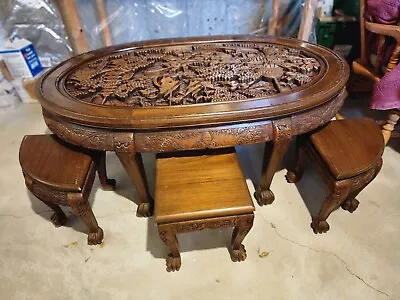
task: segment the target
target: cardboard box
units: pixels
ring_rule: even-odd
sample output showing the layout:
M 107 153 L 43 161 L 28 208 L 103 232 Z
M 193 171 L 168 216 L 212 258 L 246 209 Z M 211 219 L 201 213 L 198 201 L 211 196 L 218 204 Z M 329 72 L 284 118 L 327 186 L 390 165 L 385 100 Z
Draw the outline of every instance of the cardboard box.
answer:
M 7 67 L 11 74 L 14 79 L 27 78 L 31 78 L 42 72 L 43 68 L 41 64 L 37 54 L 31 42 L 25 39 L 15 39 L 14 41 L 6 43 L 4 49 L 0 49 L 0 59 L 3 59 Z

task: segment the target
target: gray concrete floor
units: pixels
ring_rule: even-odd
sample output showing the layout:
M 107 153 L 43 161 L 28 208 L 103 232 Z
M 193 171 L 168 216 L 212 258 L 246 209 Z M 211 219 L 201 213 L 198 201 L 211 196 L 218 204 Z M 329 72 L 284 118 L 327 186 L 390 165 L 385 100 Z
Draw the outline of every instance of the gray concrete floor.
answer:
M 166 273 L 164 259 L 168 251 L 160 241 L 152 219 L 139 218 L 135 216 L 137 198 L 129 179 L 113 153 L 107 155 L 109 175 L 118 181 L 116 192 L 106 192 L 99 189 L 97 179 L 90 200 L 93 204 L 93 210 L 106 235 L 102 246 L 88 246 L 83 224 L 66 209 L 69 219 L 65 227 L 55 229 L 49 221 L 51 211 L 26 190 L 18 161 L 19 144 L 24 135 L 48 132 L 42 119 L 40 105 L 21 105 L 17 110 L 0 113 L 0 139 L 1 143 L 0 168 L 0 293 L 2 299 L 232 299 L 400 299 L 400 156 L 398 144 L 393 143 L 385 149 L 383 168 L 379 175 L 359 196 L 360 206 L 354 214 L 339 210 L 333 213 L 329 219 L 331 230 L 324 235 L 315 235 L 310 228 L 311 215 L 317 212 L 324 198 L 324 189 L 318 174 L 309 167 L 304 177 L 297 185 L 285 183 L 285 168 L 276 173 L 272 186 L 276 199 L 272 206 L 256 207 L 255 225 L 244 242 L 249 258 L 240 264 L 231 262 L 226 246 L 229 242 L 231 230 L 208 230 L 198 233 L 179 235 L 182 254 L 182 269 L 176 273 Z M 254 183 L 258 179 L 263 148 L 262 144 L 237 148 L 250 191 L 254 193 Z M 144 157 L 151 188 L 154 182 L 154 156 L 147 153 Z M 344 114 L 353 114 L 351 106 L 342 110 Z M 292 148 L 284 164 L 291 163 Z

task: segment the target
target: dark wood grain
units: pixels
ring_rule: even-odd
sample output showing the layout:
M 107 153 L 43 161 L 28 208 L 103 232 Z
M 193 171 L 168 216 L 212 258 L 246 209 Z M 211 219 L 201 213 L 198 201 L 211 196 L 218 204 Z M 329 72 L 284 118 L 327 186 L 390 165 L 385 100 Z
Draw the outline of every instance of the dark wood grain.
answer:
M 153 202 L 150 196 L 144 166 L 142 160 L 141 154 L 136 152 L 116 152 L 117 155 L 121 163 L 125 169 L 133 184 L 134 185 L 139 196 L 140 203 L 137 210 L 137 216 L 142 217 L 148 217 L 152 214 L 153 206 Z
M 88 201 L 97 170 L 99 175 L 101 186 L 106 190 L 113 190 L 115 187 L 115 180 L 108 179 L 106 174 L 105 159 L 105 153 L 99 152 L 89 152 L 88 150 L 67 144 L 61 141 L 54 135 L 36 135 L 32 136 L 25 136 L 20 147 L 19 157 L 22 170 L 27 188 L 39 199 L 54 211 L 54 213 L 51 218 L 52 223 L 57 227 L 64 225 L 66 221 L 66 217 L 59 205 L 70 206 L 73 213 L 80 217 L 83 221 L 88 229 L 88 244 L 100 244 L 103 239 L 103 230 L 99 226 Z
M 155 214 L 154 216 L 156 223 L 173 222 L 185 220 L 199 219 L 229 215 L 242 214 L 250 213 L 254 211 L 254 207 L 234 149 L 229 148 L 220 151 L 218 155 L 201 152 L 196 155 L 190 155 L 186 153 L 184 157 L 168 157 L 158 156 L 156 163 L 156 181 Z
M 145 186 L 143 172 L 132 172 L 138 152 L 161 152 L 228 147 L 273 141 L 272 160 L 266 155 L 259 194 L 271 194 L 270 184 L 291 137 L 308 132 L 328 122 L 340 108 L 346 96 L 345 85 L 349 75 L 349 67 L 343 59 L 328 49 L 297 40 L 271 37 L 241 36 L 214 36 L 146 41 L 110 47 L 83 54 L 66 61 L 46 73 L 38 83 L 37 89 L 45 120 L 49 128 L 61 138 L 72 144 L 96 150 L 117 152 L 122 159 L 130 177 L 136 187 Z M 138 215 L 149 215 L 151 210 L 151 199 L 146 188 L 138 188 L 140 196 Z M 274 124 L 291 129 L 286 138 L 276 133 Z M 130 85 L 129 89 L 119 90 L 124 83 Z M 271 199 L 264 199 L 259 204 L 272 203 Z M 145 85 L 140 89 L 135 86 L 144 80 Z
M 382 147 L 383 143 L 383 137 L 375 122 L 373 120 L 365 118 L 356 121 L 352 120 L 342 120 L 339 122 L 331 122 L 321 130 L 310 135 L 311 142 L 317 153 L 321 153 L 325 164 L 335 179 L 343 179 L 352 177 L 360 174 L 372 168 L 381 158 L 384 148 Z
M 273 139 L 272 143 L 267 143 L 265 146 L 260 185 L 257 189 L 254 195 L 259 205 L 263 205 L 270 204 L 274 201 L 275 197 L 273 193 L 270 189 L 273 177 L 279 166 L 291 140 L 292 134 L 292 130 L 291 123 L 284 119 L 282 120 L 273 121 Z
M 301 179 L 304 169 L 304 163 L 305 155 L 307 155 L 320 173 L 328 187 L 328 193 L 324 202 L 317 216 L 314 216 L 311 224 L 314 233 L 323 233 L 328 231 L 330 227 L 327 221 L 327 219 L 332 212 L 340 207 L 352 213 L 357 209 L 359 203 L 356 197 L 378 174 L 382 165 L 382 156 L 384 148 L 384 140 L 379 128 L 372 119 L 353 119 L 347 120 L 333 121 L 326 126 L 311 134 L 298 137 L 297 146 L 296 162 L 295 166 L 290 168 L 286 176 L 287 181 L 291 183 L 296 182 Z
M 203 230 L 207 228 L 216 229 L 227 227 L 234 227 L 231 243 L 231 259 L 236 262 L 245 260 L 247 256 L 245 248 L 242 243 L 243 240 L 252 227 L 254 217 L 253 213 L 254 207 L 234 149 L 227 148 L 218 151 L 186 152 L 158 155 L 156 165 L 156 193 L 154 219 L 157 224 L 161 240 L 168 246 L 170 253 L 166 261 L 167 265 L 167 271 L 178 271 L 181 266 L 181 259 L 176 234 Z
M 102 56 L 95 60 L 85 63 L 68 75 L 64 83 L 65 88 L 69 95 L 81 101 L 103 105 L 118 106 L 134 106 L 132 107 L 187 105 L 216 102 L 224 102 L 265 97 L 280 93 L 287 93 L 298 90 L 317 79 L 322 66 L 316 57 L 304 50 L 263 42 L 238 42 L 212 43 L 161 46 L 138 49 L 130 49 L 125 51 Z
M 20 163 L 26 174 L 35 178 L 35 180 L 45 185 L 54 187 L 55 189 L 64 191 L 81 192 L 87 173 L 92 162 L 92 158 L 90 155 L 77 151 L 76 147 L 64 145 L 63 146 L 55 135 L 32 135 L 24 137 L 20 151 Z
M 148 129 L 223 124 L 245 121 L 252 121 L 281 116 L 312 108 L 329 101 L 341 91 L 347 82 L 349 71 L 347 63 L 341 58 L 328 49 L 296 40 L 279 38 L 248 36 L 217 36 L 140 42 L 110 47 L 83 54 L 66 61 L 44 75 L 38 83 L 38 98 L 45 110 L 52 114 L 75 123 L 105 128 L 132 129 Z M 64 83 L 70 73 L 90 62 L 105 56 L 137 49 L 144 49 L 180 45 L 214 44 L 223 42 L 256 44 L 261 43 L 266 43 L 299 51 L 316 58 L 320 65 L 320 71 L 314 82 L 301 89 L 290 92 L 235 101 L 161 107 L 112 107 L 79 101 L 74 97 L 68 95 Z

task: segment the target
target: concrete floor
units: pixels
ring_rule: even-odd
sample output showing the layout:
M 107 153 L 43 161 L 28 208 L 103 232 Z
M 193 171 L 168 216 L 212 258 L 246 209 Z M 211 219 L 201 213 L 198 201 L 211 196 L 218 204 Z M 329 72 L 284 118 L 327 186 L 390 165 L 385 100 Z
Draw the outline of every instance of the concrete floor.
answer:
M 239 299 L 400 299 L 400 153 L 388 146 L 384 154 L 384 163 L 381 173 L 359 196 L 360 206 L 353 215 L 339 209 L 328 219 L 332 229 L 324 235 L 315 235 L 310 228 L 310 214 L 316 213 L 323 199 L 323 187 L 317 174 L 310 168 L 298 185 L 285 183 L 285 168 L 276 173 L 272 186 L 276 199 L 272 206 L 257 207 L 254 227 L 244 242 L 249 258 L 240 264 L 231 262 L 226 246 L 230 238 L 230 230 L 216 230 L 178 236 L 182 252 L 182 269 L 176 273 L 166 273 L 164 259 L 168 251 L 160 241 L 152 219 L 139 218 L 135 216 L 137 197 L 126 174 L 113 153 L 107 155 L 109 175 L 118 181 L 116 192 L 106 192 L 99 189 L 97 179 L 92 194 L 93 210 L 106 235 L 102 246 L 87 246 L 83 224 L 66 209 L 69 220 L 66 226 L 56 229 L 49 221 L 51 213 L 47 207 L 27 192 L 18 161 L 18 148 L 23 135 L 48 132 L 42 119 L 39 105 L 21 105 L 17 110 L 0 114 L 0 138 L 1 144 L 0 169 L 0 294 L 3 299 Z M 255 192 L 251 178 L 257 181 L 263 147 L 256 145 L 237 149 L 246 174 L 250 193 Z M 151 188 L 154 181 L 154 155 L 144 155 Z

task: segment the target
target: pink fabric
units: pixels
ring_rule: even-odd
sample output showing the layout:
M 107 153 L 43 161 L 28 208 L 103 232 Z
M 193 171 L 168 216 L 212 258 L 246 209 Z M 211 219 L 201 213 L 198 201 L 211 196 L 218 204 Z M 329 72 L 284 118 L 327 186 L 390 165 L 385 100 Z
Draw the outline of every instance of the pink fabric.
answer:
M 396 109 L 400 109 L 400 64 L 395 69 L 390 72 L 385 74 L 383 78 L 379 82 L 374 85 L 370 107 L 373 109 L 383 110 Z M 400 16 L 400 0 L 367 0 L 367 7 L 364 16 L 368 21 L 377 23 L 388 24 L 398 24 Z M 393 51 L 396 42 L 393 38 L 385 40 L 384 51 L 382 59 L 384 64 L 387 63 Z M 367 35 L 367 54 L 369 55 L 375 47 L 374 42 L 374 34 Z
M 390 72 L 385 74 L 385 76 L 377 83 L 374 86 L 372 94 L 372 99 L 370 104 L 370 108 L 374 109 L 383 110 L 396 109 L 400 109 L 400 65 L 398 65 Z
M 377 23 L 388 24 L 395 24 L 398 22 L 400 14 L 400 0 L 367 0 L 367 8 L 364 16 L 368 21 Z
M 395 25 L 399 22 L 400 14 L 400 0 L 367 0 L 365 13 L 364 14 L 365 19 L 370 22 Z M 387 64 L 394 49 L 397 42 L 391 37 L 387 37 L 385 41 L 384 50 L 382 56 L 382 60 L 383 66 Z M 367 48 L 367 54 L 369 57 L 371 53 L 376 53 L 377 47 L 377 43 L 376 34 L 367 31 L 367 45 L 369 45 Z

